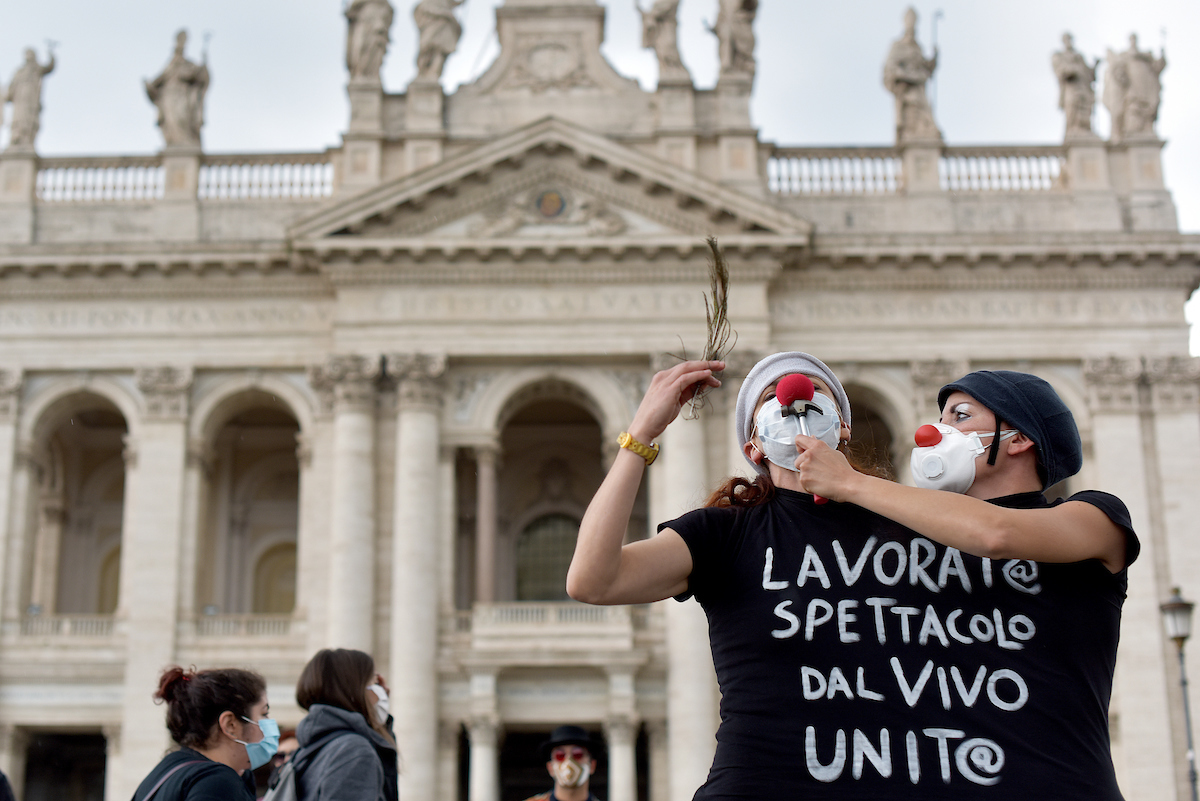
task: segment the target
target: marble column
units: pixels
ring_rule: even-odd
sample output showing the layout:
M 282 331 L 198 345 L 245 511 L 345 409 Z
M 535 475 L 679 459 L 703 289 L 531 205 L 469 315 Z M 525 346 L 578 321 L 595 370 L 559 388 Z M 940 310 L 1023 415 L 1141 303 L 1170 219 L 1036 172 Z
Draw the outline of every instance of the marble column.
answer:
M 27 483 L 27 472 L 19 466 L 16 426 L 18 416 L 20 392 L 23 382 L 20 371 L 0 368 L 0 619 L 16 616 L 16 604 L 9 604 L 9 590 L 13 582 L 8 575 L 9 551 L 24 533 L 12 527 L 15 508 L 24 501 Z M 15 494 L 18 488 L 16 478 L 19 473 L 26 476 L 22 483 L 21 494 Z
M 468 727 L 470 743 L 468 791 L 468 801 L 499 801 L 498 724 L 493 718 L 478 718 L 471 721 Z
M 1149 432 L 1155 457 L 1151 490 L 1154 494 L 1153 503 L 1161 519 L 1152 522 L 1163 529 L 1163 571 L 1159 602 L 1167 599 L 1171 587 L 1179 586 L 1185 598 L 1200 597 L 1200 551 L 1194 546 L 1197 522 L 1200 518 L 1200 495 L 1194 490 L 1200 471 L 1200 359 L 1185 357 L 1147 358 L 1145 365 L 1150 394 L 1151 427 Z M 1176 770 L 1176 783 L 1181 799 L 1190 794 L 1185 723 L 1176 648 L 1171 640 L 1164 643 L 1166 653 L 1166 683 Z M 1200 649 L 1193 647 L 1185 650 L 1188 677 L 1200 676 Z M 1192 721 L 1200 720 L 1200 698 L 1190 693 Z
M 439 606 L 443 615 L 452 615 L 455 609 L 455 585 L 458 567 L 458 557 L 457 538 L 458 532 L 456 478 L 456 447 L 442 446 L 438 466 L 440 477 L 439 482 L 440 502 L 439 527 L 440 535 L 439 583 L 440 591 Z
M 667 717 L 670 765 L 670 801 L 690 801 L 695 791 L 705 780 L 715 752 L 715 734 L 718 723 L 718 693 L 708 638 L 707 617 L 694 598 L 682 603 L 669 599 L 665 601 L 667 623 Z M 673 519 L 701 505 L 707 485 L 707 453 L 704 421 L 679 419 L 671 424 L 661 439 L 661 456 L 648 471 L 651 483 L 651 518 L 654 524 Z
M 35 537 L 34 559 L 30 597 L 31 605 L 40 609 L 42 614 L 55 614 L 57 605 L 57 588 L 65 509 L 61 496 L 40 497 L 38 504 L 38 525 Z
M 627 717 L 610 718 L 605 724 L 607 743 L 608 775 L 608 801 L 637 801 L 636 744 L 637 726 L 635 721 Z
M 332 399 L 327 403 L 318 403 L 311 434 L 297 434 L 297 453 L 300 467 L 297 545 L 297 590 L 294 617 L 306 625 L 306 651 L 311 653 L 327 645 L 329 581 L 328 567 L 331 559 L 329 535 L 332 508 L 328 488 L 332 485 L 333 451 Z
M 375 585 L 375 531 L 376 515 L 374 447 L 375 431 L 376 384 L 380 369 L 380 359 L 358 355 L 332 356 L 322 368 L 310 372 L 310 380 L 322 388 L 333 386 L 333 446 L 330 494 L 331 498 L 327 638 L 327 646 L 351 648 L 371 652 L 373 648 Z
M 1126 503 L 1143 549 L 1138 560 L 1129 568 L 1129 588 L 1123 610 L 1123 621 L 1114 688 L 1113 714 L 1119 723 L 1113 739 L 1119 739 L 1121 759 L 1115 763 L 1119 779 L 1124 787 L 1158 786 L 1174 769 L 1166 676 L 1170 674 L 1167 643 L 1160 620 L 1159 603 L 1168 597 L 1169 568 L 1158 493 L 1157 464 L 1152 438 L 1153 427 L 1149 415 L 1149 390 L 1144 379 L 1141 359 L 1114 358 L 1087 360 L 1083 372 L 1088 386 L 1094 444 L 1095 488 L 1115 494 Z
M 0 724 L 0 769 L 8 778 L 16 798 L 23 798 L 25 770 L 28 740 L 28 736 L 24 729 L 11 724 Z
M 121 748 L 121 727 L 117 725 L 103 726 L 102 733 L 106 740 L 105 783 L 105 799 L 119 799 L 124 797 L 120 795 L 120 782 L 123 775 Z
M 436 793 L 439 704 L 437 661 L 439 599 L 440 507 L 439 483 L 441 386 L 438 381 L 445 369 L 445 357 L 419 354 L 389 355 L 386 370 L 398 383 L 393 537 L 390 677 L 397 743 L 406 763 L 400 778 L 401 798 L 432 799 Z
M 496 473 L 498 450 L 494 445 L 489 444 L 474 447 L 477 476 L 475 587 L 475 602 L 480 603 L 494 603 L 496 599 L 497 484 Z
M 467 727 L 470 744 L 468 788 L 467 801 L 499 801 L 499 774 L 498 743 L 500 731 L 497 691 L 498 687 L 497 674 L 494 668 L 480 667 L 471 670 L 469 677 L 469 695 L 470 717 Z
M 181 547 L 180 578 L 178 588 L 178 607 L 181 620 L 193 619 L 196 613 L 197 578 L 199 563 L 200 531 L 204 530 L 207 519 L 206 506 L 203 502 L 205 480 L 211 473 L 213 465 L 213 450 L 200 439 L 193 439 L 188 442 L 186 468 L 184 480 L 183 523 Z
M 139 369 L 134 377 L 144 399 L 144 412 L 127 439 L 125 511 L 122 534 L 118 620 L 125 632 L 126 655 L 125 662 L 121 780 L 116 786 L 118 798 L 130 796 L 149 770 L 156 764 L 171 741 L 163 724 L 163 708 L 151 700 L 162 668 L 176 660 L 176 632 L 187 439 L 188 400 L 192 381 L 191 369 L 160 367 Z

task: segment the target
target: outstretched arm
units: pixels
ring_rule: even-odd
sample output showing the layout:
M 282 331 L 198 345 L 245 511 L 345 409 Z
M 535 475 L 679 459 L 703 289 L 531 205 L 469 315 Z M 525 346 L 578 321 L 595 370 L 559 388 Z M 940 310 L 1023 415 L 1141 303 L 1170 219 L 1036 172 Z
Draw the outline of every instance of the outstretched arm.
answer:
M 1066 563 L 1098 558 L 1113 574 L 1125 568 L 1126 534 L 1099 508 L 1084 502 L 1069 502 L 1047 509 L 1010 509 L 956 493 L 908 486 L 858 473 L 849 466 L 844 456 L 815 438 L 800 436 L 796 439 L 801 452 L 796 464 L 804 490 L 838 501 L 850 502 L 891 519 L 935 541 L 973 555 L 998 559 L 1022 559 L 1052 563 Z
M 622 545 L 646 463 L 642 456 L 623 448 L 618 453 L 612 466 L 590 504 L 581 523 L 575 551 L 567 576 L 567 591 L 572 598 L 592 604 L 626 604 L 658 601 L 685 591 L 692 566 L 690 551 L 677 533 L 668 528 L 648 540 Z M 627 431 L 637 441 L 649 444 L 658 438 L 693 394 L 691 388 L 698 382 L 713 388 L 721 384 L 712 373 L 725 367 L 721 361 L 688 361 L 656 374 Z

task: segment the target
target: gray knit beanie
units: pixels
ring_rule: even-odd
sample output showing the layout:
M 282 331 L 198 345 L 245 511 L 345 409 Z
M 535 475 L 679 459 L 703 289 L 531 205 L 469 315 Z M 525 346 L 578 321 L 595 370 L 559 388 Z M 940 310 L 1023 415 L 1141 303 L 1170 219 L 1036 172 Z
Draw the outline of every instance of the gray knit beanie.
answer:
M 803 352 L 780 352 L 764 358 L 752 368 L 741 385 L 736 404 L 735 417 L 739 446 L 744 447 L 753 435 L 755 403 L 764 390 L 785 376 L 797 373 L 822 379 L 831 389 L 843 420 L 847 425 L 851 425 L 851 411 L 849 402 L 841 383 L 828 366 L 815 357 Z M 768 472 L 763 466 L 751 463 L 760 474 Z

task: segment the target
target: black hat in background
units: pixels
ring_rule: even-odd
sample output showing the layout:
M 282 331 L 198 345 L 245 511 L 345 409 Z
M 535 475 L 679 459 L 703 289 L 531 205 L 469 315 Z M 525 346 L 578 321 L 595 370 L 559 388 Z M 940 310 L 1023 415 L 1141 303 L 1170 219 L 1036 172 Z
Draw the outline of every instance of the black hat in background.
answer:
M 994 413 L 998 419 L 1008 423 L 1034 442 L 1044 489 L 1076 474 L 1082 468 L 1082 443 L 1073 415 L 1049 383 L 1034 375 L 1012 371 L 977 371 L 941 388 L 938 398 L 939 409 L 944 408 L 948 396 L 955 391 L 961 391 L 973 397 Z
M 604 751 L 604 743 L 591 737 L 586 730 L 581 727 L 573 725 L 562 725 L 553 730 L 549 739 L 541 744 L 539 748 L 545 757 L 549 759 L 550 753 L 554 748 L 564 745 L 579 745 L 587 748 L 593 759 L 598 759 Z

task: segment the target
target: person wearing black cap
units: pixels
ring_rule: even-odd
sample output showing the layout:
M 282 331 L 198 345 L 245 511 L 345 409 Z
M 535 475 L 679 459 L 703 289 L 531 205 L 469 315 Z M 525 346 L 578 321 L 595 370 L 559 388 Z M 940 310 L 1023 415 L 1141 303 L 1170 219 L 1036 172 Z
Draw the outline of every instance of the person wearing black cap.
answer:
M 918 689 L 933 677 L 933 660 L 917 681 L 906 683 L 916 725 L 934 725 L 989 745 L 977 755 L 967 753 L 960 765 L 992 768 L 1000 796 L 1115 801 L 1122 799 L 1111 760 L 1108 713 L 1128 570 L 1140 547 L 1126 506 L 1112 494 L 1087 490 L 1050 503 L 1043 491 L 1077 473 L 1082 465 L 1082 443 L 1072 414 L 1050 385 L 1037 376 L 1011 371 L 977 371 L 943 387 L 939 394 L 940 424 L 920 427 L 912 460 L 914 488 L 880 480 L 852 471 L 841 456 L 812 437 L 798 436 L 796 466 L 803 488 L 836 501 L 852 503 L 899 522 L 936 544 L 922 560 L 919 546 L 910 550 L 908 577 L 929 578 L 942 595 L 950 586 L 966 591 L 957 611 L 933 622 L 925 615 L 921 637 L 941 640 L 952 668 L 936 667 L 943 709 L 922 707 Z M 994 651 L 980 650 L 984 642 L 1001 647 Z M 985 696 L 999 712 L 986 709 Z
M 549 739 L 539 746 L 545 758 L 547 771 L 555 783 L 552 790 L 531 797 L 525 801 L 600 801 L 589 791 L 590 781 L 596 770 L 597 764 L 596 756 L 603 753 L 603 744 L 591 738 L 584 728 L 573 725 L 562 725 L 553 730 Z

